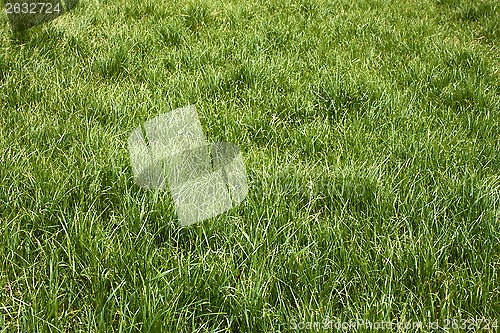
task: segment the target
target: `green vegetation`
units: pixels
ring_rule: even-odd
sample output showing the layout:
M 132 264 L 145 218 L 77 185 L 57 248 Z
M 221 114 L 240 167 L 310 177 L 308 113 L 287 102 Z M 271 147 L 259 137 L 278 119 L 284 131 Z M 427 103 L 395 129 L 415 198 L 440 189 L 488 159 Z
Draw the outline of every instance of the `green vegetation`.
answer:
M 83 0 L 72 11 L 47 24 L 13 35 L 5 14 L 0 21 L 0 331 L 236 332 L 292 331 L 291 322 L 369 320 L 430 321 L 451 319 L 498 318 L 500 313 L 500 6 L 496 0 L 403 1 L 359 0 L 124 1 Z M 185 228 L 179 227 L 169 193 L 138 188 L 133 181 L 128 159 L 127 138 L 131 130 L 149 118 L 195 102 L 208 140 L 235 142 L 243 152 L 249 176 L 250 194 L 239 207 L 208 221 Z

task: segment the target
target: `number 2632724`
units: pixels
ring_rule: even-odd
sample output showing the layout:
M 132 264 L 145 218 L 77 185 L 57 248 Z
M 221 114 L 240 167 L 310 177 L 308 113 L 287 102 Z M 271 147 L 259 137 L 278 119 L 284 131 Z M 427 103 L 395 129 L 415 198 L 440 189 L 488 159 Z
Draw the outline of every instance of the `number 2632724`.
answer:
M 7 14 L 61 14 L 62 10 L 59 2 L 55 4 L 51 3 L 35 2 L 9 3 L 8 1 L 5 5 Z

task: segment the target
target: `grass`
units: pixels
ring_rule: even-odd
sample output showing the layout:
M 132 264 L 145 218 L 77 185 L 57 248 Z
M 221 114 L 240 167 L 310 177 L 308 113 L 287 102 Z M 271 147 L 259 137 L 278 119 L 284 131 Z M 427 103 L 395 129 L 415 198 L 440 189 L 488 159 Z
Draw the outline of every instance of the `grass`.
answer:
M 21 33 L 12 34 L 5 14 L 0 17 L 0 331 L 236 332 L 293 331 L 293 323 L 355 320 L 417 322 L 493 319 L 500 317 L 500 6 L 495 0 L 415 1 L 272 0 L 268 1 L 118 1 L 82 0 L 74 10 L 47 24 Z M 243 152 L 249 176 L 250 194 L 240 206 L 215 218 L 183 229 L 179 226 L 169 194 L 141 189 L 133 183 L 126 142 L 131 129 L 157 115 L 195 102 L 208 140 L 236 142 Z

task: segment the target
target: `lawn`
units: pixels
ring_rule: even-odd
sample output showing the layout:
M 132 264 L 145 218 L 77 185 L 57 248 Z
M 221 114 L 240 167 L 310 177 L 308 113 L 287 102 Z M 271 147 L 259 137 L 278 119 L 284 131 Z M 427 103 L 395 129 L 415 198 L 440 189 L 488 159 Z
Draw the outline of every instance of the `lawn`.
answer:
M 319 322 L 375 322 L 423 323 L 420 332 L 431 331 L 430 323 L 450 324 L 453 320 L 483 329 L 500 316 L 500 4 L 494 0 L 350 0 L 253 0 L 223 1 L 81 0 L 74 10 L 46 24 L 14 34 L 4 11 L 0 13 L 0 332 L 209 332 L 322 331 Z M 126 140 L 133 129 L 154 116 L 194 103 L 209 142 L 228 141 L 240 146 L 248 173 L 249 193 L 241 205 L 219 216 L 188 227 L 180 227 L 169 192 L 144 189 L 134 184 Z

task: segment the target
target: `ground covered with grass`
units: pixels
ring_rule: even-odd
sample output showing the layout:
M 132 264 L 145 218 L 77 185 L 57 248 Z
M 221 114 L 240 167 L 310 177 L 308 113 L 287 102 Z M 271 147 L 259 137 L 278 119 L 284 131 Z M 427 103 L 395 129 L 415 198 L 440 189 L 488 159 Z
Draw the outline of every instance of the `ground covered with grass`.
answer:
M 243 332 L 286 331 L 305 327 L 307 322 L 368 320 L 410 322 L 493 319 L 500 316 L 500 5 L 494 0 L 421 1 L 263 0 L 222 1 L 82 0 L 74 10 L 49 23 L 21 33 L 12 34 L 5 13 L 0 19 L 0 331 L 121 331 Z M 241 205 L 220 216 L 186 228 L 180 228 L 169 193 L 141 189 L 134 184 L 128 158 L 127 139 L 132 129 L 154 116 L 195 102 L 208 140 L 234 142 L 242 149 L 249 177 L 250 194 Z

